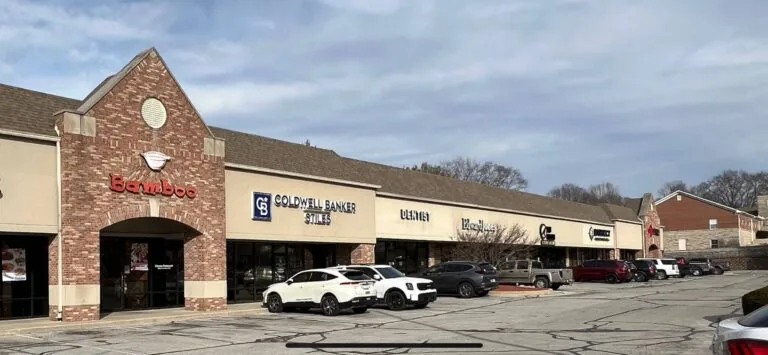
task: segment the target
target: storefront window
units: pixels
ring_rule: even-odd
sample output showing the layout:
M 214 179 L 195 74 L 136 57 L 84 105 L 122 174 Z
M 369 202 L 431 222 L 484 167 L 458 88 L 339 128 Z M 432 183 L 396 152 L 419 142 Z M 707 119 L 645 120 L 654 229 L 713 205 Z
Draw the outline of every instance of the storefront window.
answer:
M 36 236 L 26 236 L 22 237 L 10 236 L 2 236 L 0 240 L 0 246 L 2 250 L 2 281 L 0 285 L 0 318 L 15 318 L 45 316 L 49 314 L 48 297 L 48 238 Z
M 227 272 L 228 302 L 248 302 L 261 301 L 263 291 L 271 284 L 284 281 L 296 273 L 304 269 L 304 247 L 300 245 L 293 245 L 270 243 L 227 241 Z
M 390 241 L 380 241 L 376 243 L 375 252 L 376 263 L 389 265 L 394 267 L 405 274 L 410 274 L 419 273 L 425 270 L 428 266 L 428 242 Z

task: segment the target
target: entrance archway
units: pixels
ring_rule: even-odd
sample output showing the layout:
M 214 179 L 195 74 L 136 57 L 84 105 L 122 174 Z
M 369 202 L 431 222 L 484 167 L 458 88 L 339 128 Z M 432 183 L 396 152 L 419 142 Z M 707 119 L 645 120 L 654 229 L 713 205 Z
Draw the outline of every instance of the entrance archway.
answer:
M 128 310 L 171 307 L 181 307 L 185 305 L 184 285 L 185 275 L 185 244 L 202 234 L 198 229 L 176 220 L 160 217 L 136 217 L 124 219 L 103 228 L 99 231 L 100 247 L 100 313 Z
M 648 251 L 648 257 L 655 258 L 661 257 L 660 256 L 660 254 L 658 246 L 655 244 L 653 244 L 649 246 Z

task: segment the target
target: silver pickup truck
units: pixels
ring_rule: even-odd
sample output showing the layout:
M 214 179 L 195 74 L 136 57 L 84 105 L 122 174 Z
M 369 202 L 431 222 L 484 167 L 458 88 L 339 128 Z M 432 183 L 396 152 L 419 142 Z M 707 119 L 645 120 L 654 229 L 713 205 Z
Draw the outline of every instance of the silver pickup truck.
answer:
M 562 285 L 573 285 L 573 274 L 572 270 L 568 268 L 550 269 L 544 268 L 542 263 L 537 260 L 525 259 L 527 260 L 510 260 L 502 264 L 498 271 L 498 283 L 508 283 L 533 285 L 537 288 L 551 288 L 555 290 L 559 289 Z

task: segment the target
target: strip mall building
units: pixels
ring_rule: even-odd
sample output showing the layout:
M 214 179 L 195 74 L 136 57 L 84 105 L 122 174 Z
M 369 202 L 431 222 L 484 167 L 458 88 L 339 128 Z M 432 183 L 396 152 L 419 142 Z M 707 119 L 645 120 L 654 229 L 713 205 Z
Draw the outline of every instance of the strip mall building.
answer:
M 3 281 L 0 287 L 0 318 L 47 316 L 53 320 L 78 321 L 99 319 L 101 313 L 133 309 L 182 306 L 195 311 L 226 309 L 228 302 L 256 302 L 263 289 L 301 269 L 346 263 L 389 263 L 406 272 L 416 272 L 444 259 L 457 230 L 489 229 L 520 224 L 537 240 L 541 227 L 549 227 L 556 240 L 540 248 L 540 257 L 567 266 L 590 258 L 633 257 L 643 249 L 643 226 L 635 212 L 623 206 L 580 204 L 346 158 L 333 151 L 207 126 L 154 48 L 142 52 L 116 74 L 107 78 L 81 101 L 0 84 L 0 241 L 3 253 Z

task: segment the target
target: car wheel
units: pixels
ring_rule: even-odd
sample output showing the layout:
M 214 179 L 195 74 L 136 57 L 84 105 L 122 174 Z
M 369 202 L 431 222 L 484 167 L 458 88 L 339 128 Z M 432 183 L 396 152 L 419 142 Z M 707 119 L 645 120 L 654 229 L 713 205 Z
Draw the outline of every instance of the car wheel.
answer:
M 668 277 L 665 271 L 660 271 L 662 270 L 658 271 L 657 272 L 656 276 L 657 280 L 664 280 Z
M 361 314 L 367 312 L 368 308 L 369 307 L 356 307 L 358 308 L 353 308 L 353 312 L 357 314 Z
M 692 275 L 695 276 L 700 276 L 702 275 L 702 271 L 699 269 L 695 269 L 694 271 L 693 269 Z
M 427 307 L 428 303 L 419 303 L 414 305 L 414 307 L 417 309 L 422 309 Z
M 713 274 L 716 275 L 722 275 L 724 272 L 721 267 L 715 267 L 713 271 Z
M 398 291 L 390 291 L 386 296 L 386 303 L 389 309 L 397 311 L 404 309 L 406 305 L 406 301 L 405 296 L 402 292 Z
M 480 290 L 482 291 L 477 291 L 476 294 L 477 296 L 481 297 L 485 296 L 490 292 L 487 290 Z
M 614 274 L 608 274 L 606 277 L 606 282 L 613 284 L 618 282 L 618 279 L 616 275 Z
M 280 296 L 276 293 L 270 293 L 267 299 L 267 307 L 269 312 L 272 313 L 278 313 L 282 312 L 284 307 Z
M 327 295 L 322 298 L 321 302 L 322 310 L 323 314 L 327 316 L 337 316 L 340 312 L 339 304 L 335 296 L 331 295 Z
M 644 273 L 638 273 L 636 276 L 636 281 L 639 282 L 643 282 L 647 281 L 647 279 Z
M 539 289 L 542 289 L 549 288 L 550 284 L 548 279 L 543 277 L 537 277 L 534 282 L 534 286 Z
M 463 282 L 458 285 L 458 293 L 460 297 L 464 298 L 468 298 L 472 297 L 475 293 L 474 288 L 475 287 L 468 282 Z

